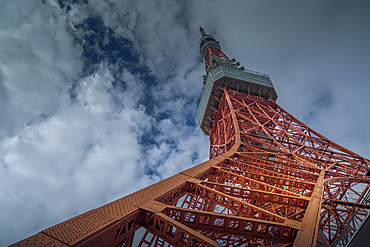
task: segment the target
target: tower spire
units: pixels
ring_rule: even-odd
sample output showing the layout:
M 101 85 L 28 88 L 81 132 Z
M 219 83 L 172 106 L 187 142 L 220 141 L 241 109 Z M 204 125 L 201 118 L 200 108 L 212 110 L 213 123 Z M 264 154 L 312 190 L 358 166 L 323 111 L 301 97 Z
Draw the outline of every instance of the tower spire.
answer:
M 202 27 L 200 26 L 199 25 L 199 30 L 202 36 L 202 37 L 206 35 L 206 33 Z

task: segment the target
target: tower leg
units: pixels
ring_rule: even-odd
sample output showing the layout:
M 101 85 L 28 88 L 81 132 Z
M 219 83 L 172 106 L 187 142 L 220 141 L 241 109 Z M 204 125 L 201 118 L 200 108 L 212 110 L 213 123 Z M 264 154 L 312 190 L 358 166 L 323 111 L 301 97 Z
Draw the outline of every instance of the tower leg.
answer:
M 317 181 L 312 195 L 305 214 L 303 219 L 302 226 L 301 230 L 298 231 L 297 236 L 294 242 L 294 247 L 312 246 L 316 246 L 317 237 L 319 224 L 320 215 L 323 192 L 323 185 L 325 173 L 325 170 L 321 170 L 319 177 Z

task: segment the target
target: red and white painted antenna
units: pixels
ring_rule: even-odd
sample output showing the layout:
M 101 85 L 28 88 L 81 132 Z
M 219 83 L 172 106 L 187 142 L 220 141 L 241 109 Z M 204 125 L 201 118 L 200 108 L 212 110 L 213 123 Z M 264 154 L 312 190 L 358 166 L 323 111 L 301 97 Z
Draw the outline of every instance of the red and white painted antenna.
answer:
M 211 53 L 219 58 L 224 59 L 229 59 L 222 51 L 219 42 L 211 35 L 207 35 L 204 29 L 203 29 L 200 25 L 199 30 L 202 36 L 199 42 L 200 48 L 200 52 L 202 55 L 205 61 L 205 68 L 207 72 L 208 68 L 210 61 L 210 55 Z

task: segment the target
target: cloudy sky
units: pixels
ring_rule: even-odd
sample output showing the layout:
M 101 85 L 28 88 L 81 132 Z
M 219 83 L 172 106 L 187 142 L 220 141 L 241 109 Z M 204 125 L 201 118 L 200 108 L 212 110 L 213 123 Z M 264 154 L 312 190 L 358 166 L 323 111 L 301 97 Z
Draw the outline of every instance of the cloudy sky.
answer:
M 11 244 L 57 223 L 121 197 L 208 159 L 208 138 L 203 135 L 194 118 L 196 103 L 201 90 L 204 65 L 198 46 L 200 35 L 197 27 L 201 25 L 220 42 L 224 52 L 231 58 L 235 57 L 245 68 L 269 74 L 279 95 L 278 103 L 303 122 L 334 141 L 366 157 L 370 158 L 370 96 L 370 1 L 284 1 L 231 1 L 89 0 L 1 0 L 0 5 L 0 246 Z

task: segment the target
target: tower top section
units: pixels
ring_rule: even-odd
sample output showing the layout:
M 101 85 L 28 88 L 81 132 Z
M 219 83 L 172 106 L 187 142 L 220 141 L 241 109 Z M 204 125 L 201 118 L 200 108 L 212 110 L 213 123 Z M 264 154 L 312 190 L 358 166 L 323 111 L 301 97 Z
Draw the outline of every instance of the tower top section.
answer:
M 217 108 L 222 95 L 222 88 L 226 87 L 233 90 L 249 95 L 262 98 L 268 100 L 276 101 L 278 97 L 270 78 L 267 74 L 263 74 L 255 71 L 247 70 L 234 59 L 229 59 L 226 54 L 224 54 L 219 43 L 212 35 L 208 35 L 202 27 L 199 28 L 201 36 L 199 43 L 200 52 L 204 59 L 205 65 L 206 75 L 203 76 L 203 87 L 201 96 L 198 102 L 198 105 L 196 113 L 196 119 L 205 135 L 209 135 L 212 128 L 213 111 Z
M 200 26 L 199 30 L 201 34 L 201 38 L 199 42 L 200 50 L 201 55 L 202 55 L 205 60 L 205 64 L 206 70 L 207 72 L 208 68 L 212 54 L 222 59 L 228 59 L 228 57 L 222 52 L 221 47 L 218 41 L 211 35 L 207 35 L 204 29 Z
M 201 37 L 201 38 L 199 42 L 200 48 L 200 52 L 204 58 L 206 55 L 207 49 L 211 47 L 218 48 L 216 49 L 221 49 L 221 47 L 218 41 L 211 35 L 207 35 L 204 29 L 200 26 L 199 31 L 200 29 Z

